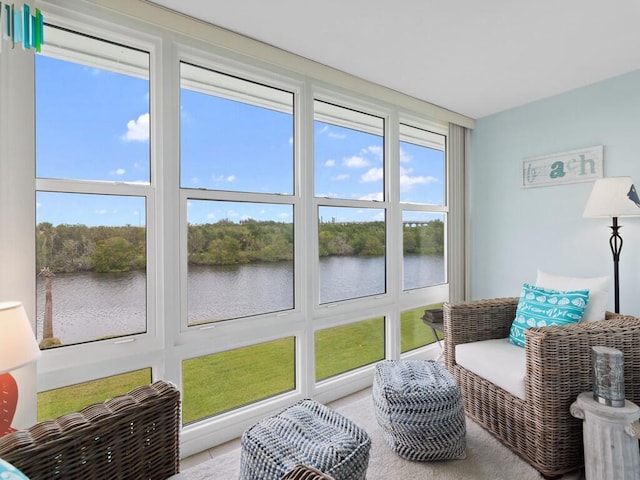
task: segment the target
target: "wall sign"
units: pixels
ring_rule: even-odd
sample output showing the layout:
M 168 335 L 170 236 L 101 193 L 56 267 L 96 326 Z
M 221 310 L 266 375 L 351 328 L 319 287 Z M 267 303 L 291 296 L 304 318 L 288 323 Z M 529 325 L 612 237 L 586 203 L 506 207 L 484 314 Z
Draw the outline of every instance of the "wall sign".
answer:
M 599 145 L 561 153 L 525 159 L 522 164 L 522 188 L 546 186 L 589 181 L 603 177 L 603 146 Z

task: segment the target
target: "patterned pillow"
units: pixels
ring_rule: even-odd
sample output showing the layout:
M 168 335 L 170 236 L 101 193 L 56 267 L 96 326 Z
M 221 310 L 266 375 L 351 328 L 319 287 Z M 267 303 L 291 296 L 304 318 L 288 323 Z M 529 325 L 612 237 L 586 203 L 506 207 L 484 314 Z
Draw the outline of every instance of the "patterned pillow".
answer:
M 532 327 L 541 327 L 555 325 L 565 325 L 579 322 L 582 318 L 589 298 L 589 290 L 563 291 L 551 290 L 524 283 L 516 312 L 516 316 L 511 327 L 509 341 L 514 344 L 523 347 L 525 346 L 525 330 Z
M 0 459 L 0 479 L 13 480 L 30 480 L 26 476 L 10 463 Z

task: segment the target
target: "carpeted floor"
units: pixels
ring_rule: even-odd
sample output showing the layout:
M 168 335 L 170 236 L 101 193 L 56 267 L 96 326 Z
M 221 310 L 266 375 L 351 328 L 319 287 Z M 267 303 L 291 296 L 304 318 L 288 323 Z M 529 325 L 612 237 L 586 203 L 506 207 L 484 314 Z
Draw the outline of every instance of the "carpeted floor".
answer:
M 471 420 L 467 419 L 467 459 L 432 462 L 412 462 L 400 458 L 387 447 L 375 418 L 371 390 L 368 389 L 347 400 L 339 400 L 329 405 L 352 420 L 367 431 L 372 440 L 369 466 L 367 472 L 367 480 L 421 479 L 438 480 L 542 480 L 540 474 L 502 445 L 494 438 Z M 186 480 L 218 480 L 237 479 L 239 474 L 240 454 L 239 448 L 235 448 L 208 461 L 184 470 L 182 474 Z M 580 472 L 572 475 L 565 475 L 562 480 L 580 480 L 583 476 Z

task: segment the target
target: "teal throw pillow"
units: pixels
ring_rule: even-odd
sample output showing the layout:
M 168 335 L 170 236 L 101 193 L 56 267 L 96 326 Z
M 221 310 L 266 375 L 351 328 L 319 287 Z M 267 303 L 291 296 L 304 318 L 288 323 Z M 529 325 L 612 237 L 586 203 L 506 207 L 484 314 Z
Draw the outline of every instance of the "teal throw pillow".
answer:
M 525 346 L 525 330 L 532 327 L 541 327 L 555 325 L 565 325 L 579 322 L 582 318 L 589 298 L 589 290 L 563 291 L 551 290 L 524 283 L 516 312 L 516 316 L 511 327 L 509 341 L 514 344 L 523 347 Z
M 21 473 L 18 469 L 9 463 L 1 459 L 0 460 L 0 479 L 5 480 L 29 480 L 25 475 Z

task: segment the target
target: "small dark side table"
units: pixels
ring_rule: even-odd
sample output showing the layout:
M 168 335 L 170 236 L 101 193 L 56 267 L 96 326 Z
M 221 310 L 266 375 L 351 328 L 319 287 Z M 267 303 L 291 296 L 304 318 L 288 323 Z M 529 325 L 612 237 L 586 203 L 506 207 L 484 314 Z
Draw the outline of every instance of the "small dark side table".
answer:
M 443 309 L 426 309 L 422 318 L 424 324 L 430 327 L 437 342 L 441 350 L 443 350 L 440 338 L 438 335 L 438 333 L 444 334 L 443 317 Z

